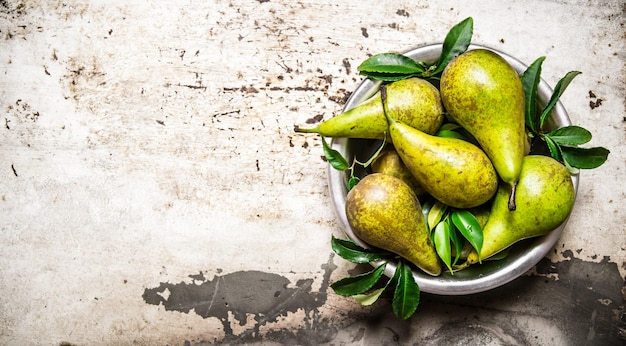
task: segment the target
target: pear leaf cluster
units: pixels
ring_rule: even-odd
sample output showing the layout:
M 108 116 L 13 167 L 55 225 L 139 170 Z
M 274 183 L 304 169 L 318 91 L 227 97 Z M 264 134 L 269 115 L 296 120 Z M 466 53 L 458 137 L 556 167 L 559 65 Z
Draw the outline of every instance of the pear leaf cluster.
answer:
M 389 289 L 393 289 L 392 309 L 395 316 L 400 319 L 407 319 L 414 314 L 419 304 L 420 292 L 419 286 L 415 281 L 411 267 L 399 258 L 394 274 L 390 279 L 383 283 L 381 281 L 389 260 L 399 257 L 389 252 L 373 248 L 364 248 L 350 240 L 339 239 L 332 236 L 331 245 L 334 252 L 341 257 L 353 263 L 359 264 L 382 261 L 371 271 L 341 279 L 331 284 L 331 288 L 339 295 L 353 297 L 356 301 L 365 306 L 369 306 L 376 302 L 383 292 Z
M 451 60 L 460 54 L 466 51 L 470 44 L 473 33 L 473 17 L 469 17 L 452 27 L 446 36 L 442 48 L 442 52 L 437 62 L 431 63 L 420 61 L 418 62 L 402 54 L 391 52 L 376 54 L 362 62 L 358 67 L 360 74 L 374 80 L 379 80 L 387 82 L 396 81 L 413 77 L 426 78 L 438 78 Z
M 482 248 L 483 240 L 482 226 L 475 215 L 470 210 L 462 209 L 452 208 L 432 198 L 422 204 L 422 212 L 427 221 L 427 225 L 431 232 L 431 236 L 437 252 L 440 258 L 447 267 L 450 273 L 454 274 L 455 269 L 463 269 L 464 265 L 457 265 L 462 253 L 466 241 L 480 254 Z
M 592 134 L 585 128 L 573 125 L 561 127 L 545 133 L 545 126 L 560 98 L 573 79 L 582 72 L 576 71 L 571 71 L 561 78 L 554 87 L 554 91 L 547 105 L 540 110 L 537 104 L 538 87 L 541 80 L 541 66 L 546 57 L 542 57 L 536 59 L 521 76 L 524 89 L 526 105 L 525 110 L 525 121 L 531 137 L 541 139 L 547 147 L 551 157 L 565 164 L 571 173 L 577 173 L 579 169 L 592 169 L 601 166 L 608 158 L 610 151 L 603 147 L 582 148 L 578 146 L 587 143 L 592 139 Z

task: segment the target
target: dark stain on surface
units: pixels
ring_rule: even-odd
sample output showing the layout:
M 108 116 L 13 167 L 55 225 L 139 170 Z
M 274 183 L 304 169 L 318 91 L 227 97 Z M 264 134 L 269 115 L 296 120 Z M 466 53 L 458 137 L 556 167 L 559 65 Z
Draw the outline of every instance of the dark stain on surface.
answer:
M 359 344 L 416 344 L 425 345 L 494 344 L 536 345 L 547 340 L 554 344 L 583 345 L 624 345 L 625 324 L 622 320 L 624 305 L 622 293 L 624 282 L 615 263 L 611 263 L 606 257 L 599 262 L 589 262 L 573 257 L 574 251 L 564 251 L 565 261 L 553 263 L 546 258 L 527 274 L 502 287 L 483 293 L 465 296 L 439 296 L 423 293 L 417 313 L 409 320 L 398 320 L 391 311 L 391 294 L 385 293 L 373 307 L 354 308 L 348 311 L 337 310 L 332 316 L 320 316 L 319 309 L 326 303 L 330 274 L 337 267 L 332 263 L 333 254 L 325 265 L 322 283 L 318 292 L 312 290 L 313 279 L 303 279 L 293 283 L 285 276 L 259 271 L 243 271 L 217 276 L 208 281 L 202 273 L 190 276 L 195 283 L 161 283 L 158 287 L 146 289 L 143 296 L 145 303 L 164 306 L 166 311 L 193 312 L 205 318 L 215 317 L 221 320 L 226 334 L 221 343 L 236 344 L 273 342 L 283 344 L 313 345 L 322 343 L 345 344 L 347 335 Z M 260 327 L 301 309 L 305 312 L 304 322 L 297 328 L 272 327 L 264 334 L 260 334 Z M 228 316 L 234 323 L 245 325 L 252 315 L 254 324 L 238 335 L 233 333 Z M 211 343 L 189 343 L 197 346 Z
M 321 286 L 318 292 L 312 290 L 314 279 L 301 279 L 293 283 L 286 277 L 276 274 L 259 271 L 241 271 L 214 277 L 212 280 L 207 280 L 202 273 L 189 276 L 194 282 L 162 283 L 156 288 L 146 288 L 142 296 L 146 304 L 163 305 L 166 311 L 176 311 L 184 313 L 194 313 L 204 318 L 216 317 L 221 321 L 226 335 L 222 342 L 246 342 L 258 340 L 260 327 L 303 309 L 305 318 L 300 331 L 286 331 L 274 330 L 271 339 L 289 340 L 295 338 L 295 334 L 302 335 L 311 338 L 311 342 L 318 340 L 316 328 L 322 326 L 318 310 L 326 301 L 330 275 L 336 267 L 332 262 L 333 255 L 331 255 L 327 264 L 323 265 L 324 273 Z M 236 336 L 231 327 L 231 322 L 246 326 L 251 314 L 255 324 Z
M 390 297 L 385 297 L 386 302 L 379 302 L 374 310 L 365 316 L 365 320 L 357 321 L 347 329 L 367 326 L 365 336 L 360 340 L 364 345 L 370 342 L 381 342 L 385 344 L 410 344 L 417 342 L 421 345 L 482 345 L 487 344 L 510 345 L 531 345 L 548 344 L 617 346 L 626 344 L 626 325 L 622 319 L 624 311 L 624 301 L 621 292 L 625 284 L 619 273 L 616 263 L 612 263 L 605 257 L 598 263 L 573 258 L 573 252 L 566 251 L 562 253 L 568 260 L 554 263 L 545 258 L 529 273 L 504 286 L 487 292 L 465 296 L 441 296 L 422 294 L 420 305 L 416 313 L 411 319 L 405 321 L 395 320 L 390 312 Z M 423 321 L 438 321 L 435 328 L 432 323 L 428 329 L 419 329 Z

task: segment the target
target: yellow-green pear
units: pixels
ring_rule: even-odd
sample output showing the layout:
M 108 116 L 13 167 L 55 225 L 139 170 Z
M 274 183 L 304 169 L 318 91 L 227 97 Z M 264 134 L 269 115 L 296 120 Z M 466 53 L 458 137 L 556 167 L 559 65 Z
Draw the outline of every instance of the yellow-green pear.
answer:
M 515 211 L 515 186 L 518 181 L 525 152 L 526 139 L 524 109 L 525 105 L 524 92 L 520 77 L 504 58 L 492 51 L 485 49 L 468 50 L 451 61 L 443 71 L 440 82 L 440 89 L 442 101 L 450 117 L 473 135 L 492 162 L 498 174 L 502 180 L 512 186 L 509 209 Z
M 387 94 L 387 107 L 388 116 L 402 121 L 427 133 L 435 133 L 443 123 L 444 117 L 444 112 L 439 90 L 428 81 L 418 78 L 411 78 L 386 84 Z M 383 111 L 380 92 L 378 92 L 367 100 L 357 106 L 324 121 L 313 127 L 295 126 L 294 131 L 305 133 L 318 133 L 325 137 L 361 138 L 366 139 L 383 139 L 387 130 L 387 124 Z
M 425 191 L 421 185 L 416 180 L 403 162 L 395 149 L 392 145 L 388 144 L 375 159 L 371 165 L 373 173 L 381 173 L 391 175 L 401 179 L 411 187 L 418 197 L 424 195 Z
M 418 199 L 410 187 L 400 179 L 393 176 L 380 173 L 374 173 L 366 176 L 349 191 L 346 201 L 346 215 L 350 226 L 355 235 L 368 244 L 394 253 L 404 258 L 429 274 L 435 276 L 440 274 L 442 270 L 441 264 L 428 231 Z
M 508 200 L 510 192 L 510 186 L 506 184 L 501 184 L 494 199 L 487 223 L 483 228 L 483 243 L 479 258 L 484 259 L 494 255 L 523 239 L 545 235 L 554 229 L 567 219 L 573 207 L 575 196 L 575 189 L 569 172 L 564 165 L 550 157 L 539 155 L 529 155 L 524 158 L 521 174 L 517 186 L 517 210 L 511 213 L 508 208 Z M 475 250 L 468 257 L 468 264 L 479 262 L 478 254 Z
M 396 150 L 406 166 L 422 187 L 432 196 L 444 204 L 457 208 L 469 208 L 476 207 L 486 202 L 494 196 L 498 187 L 498 177 L 491 162 L 485 153 L 477 146 L 461 139 L 440 137 L 427 134 L 413 128 L 403 123 L 389 119 L 389 134 Z

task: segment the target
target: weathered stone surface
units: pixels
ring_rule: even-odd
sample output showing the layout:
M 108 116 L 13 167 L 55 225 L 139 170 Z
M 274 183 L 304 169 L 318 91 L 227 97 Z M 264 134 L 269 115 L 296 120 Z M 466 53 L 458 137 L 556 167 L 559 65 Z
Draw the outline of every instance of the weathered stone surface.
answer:
M 358 2 L 308 1 L 54 1 L 0 0 L 0 290 L 0 344 L 54 344 L 156 344 L 189 345 L 219 342 L 326 344 L 458 343 L 513 344 L 617 344 L 623 302 L 620 293 L 626 271 L 626 215 L 620 203 L 625 199 L 624 3 L 605 1 L 490 1 L 477 3 L 412 1 Z M 474 41 L 506 51 L 527 63 L 545 54 L 542 77 L 553 86 L 567 71 L 582 70 L 561 98 L 574 122 L 595 134 L 591 145 L 608 147 L 612 151 L 609 161 L 598 169 L 582 172 L 578 198 L 571 219 L 554 252 L 534 272 L 497 291 L 470 297 L 425 297 L 417 315 L 407 322 L 396 321 L 384 301 L 366 309 L 327 288 L 354 267 L 331 253 L 330 234 L 341 235 L 328 194 L 320 137 L 293 133 L 294 124 L 333 116 L 361 81 L 356 66 L 369 55 L 442 40 L 450 27 L 468 16 L 474 16 Z M 232 309 L 196 311 L 211 292 L 238 300 Z M 247 303 L 240 301 L 248 292 L 255 301 Z M 187 307 L 173 306 L 170 298 Z

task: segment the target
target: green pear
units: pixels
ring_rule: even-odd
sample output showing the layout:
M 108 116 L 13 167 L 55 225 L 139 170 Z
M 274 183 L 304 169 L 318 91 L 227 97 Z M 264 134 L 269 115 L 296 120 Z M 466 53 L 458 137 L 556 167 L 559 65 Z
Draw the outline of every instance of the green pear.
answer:
M 451 118 L 473 135 L 492 162 L 498 174 L 502 180 L 512 186 L 509 209 L 515 211 L 515 186 L 519 178 L 526 145 L 524 92 L 521 80 L 516 71 L 497 53 L 484 49 L 478 49 L 465 52 L 454 59 L 447 65 L 441 76 L 440 89 L 442 101 Z
M 432 196 L 444 204 L 457 208 L 469 208 L 478 206 L 488 201 L 496 193 L 498 186 L 498 176 L 492 164 L 486 154 L 477 146 L 461 139 L 440 137 L 427 134 L 413 128 L 403 123 L 389 119 L 389 134 L 396 150 L 406 166 L 422 187 Z
M 346 215 L 350 226 L 355 235 L 368 244 L 394 253 L 404 258 L 429 274 L 435 276 L 439 275 L 442 270 L 441 264 L 428 231 L 418 199 L 410 187 L 400 179 L 393 176 L 379 173 L 374 173 L 366 176 L 355 186 L 349 191 L 346 201 Z
M 387 107 L 388 116 L 402 121 L 427 133 L 435 133 L 443 123 L 444 117 L 443 107 L 438 89 L 427 81 L 419 78 L 410 78 L 387 84 Z M 366 139 L 383 139 L 387 130 L 387 124 L 383 111 L 380 92 L 377 93 L 362 103 L 334 117 L 328 119 L 311 128 L 296 126 L 294 131 L 305 133 L 318 133 L 325 137 L 361 138 Z
M 419 197 L 425 194 L 425 190 L 416 180 L 403 162 L 395 149 L 392 145 L 388 144 L 372 163 L 371 165 L 373 173 L 381 173 L 391 175 L 401 179 L 410 186 L 418 197 Z
M 508 208 L 508 199 L 510 192 L 510 186 L 506 184 L 501 184 L 494 199 L 489 217 L 483 229 L 483 243 L 479 258 L 484 259 L 494 255 L 521 240 L 544 235 L 550 232 L 567 219 L 573 207 L 575 195 L 575 190 L 570 174 L 564 165 L 550 157 L 541 155 L 529 155 L 524 158 L 521 174 L 517 187 L 517 210 L 511 213 Z M 475 250 L 468 258 L 469 263 L 476 263 L 479 259 Z

